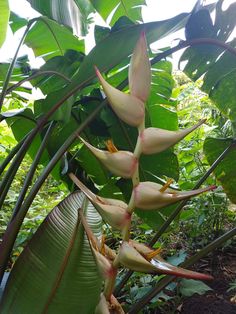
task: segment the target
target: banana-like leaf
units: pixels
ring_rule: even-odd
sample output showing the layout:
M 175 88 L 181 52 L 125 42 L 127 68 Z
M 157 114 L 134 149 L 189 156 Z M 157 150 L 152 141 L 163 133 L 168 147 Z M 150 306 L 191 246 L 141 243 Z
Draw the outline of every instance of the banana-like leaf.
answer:
M 210 44 L 187 48 L 181 56 L 180 63 L 185 61 L 184 72 L 194 81 L 203 76 L 203 83 L 201 89 L 209 95 L 221 112 L 232 120 L 235 120 L 234 93 L 236 85 L 235 83 L 236 59 L 234 54 Z M 225 11 L 223 8 L 224 0 L 219 0 L 216 5 L 216 11 L 214 23 L 206 7 L 201 8 L 200 10 L 191 15 L 185 29 L 187 39 L 199 38 L 206 37 L 216 39 L 226 43 L 236 49 L 236 39 L 229 41 L 233 34 L 236 24 L 236 3 L 232 3 Z M 227 89 L 227 93 L 221 93 Z
M 51 314 L 65 314 L 74 313 L 93 314 L 99 299 L 102 281 L 98 272 L 96 263 L 79 217 L 79 208 L 82 208 L 84 213 L 91 228 L 96 236 L 100 236 L 101 219 L 93 207 L 81 192 L 75 192 L 62 201 L 59 205 L 54 208 L 41 225 L 17 261 L 12 270 L 3 295 L 0 310 L 1 314 L 7 314 L 11 313 L 18 314 L 40 314 L 44 313 Z
M 45 61 L 56 56 L 63 56 L 67 50 L 71 49 L 80 52 L 84 52 L 84 41 L 73 35 L 71 31 L 66 26 L 60 25 L 56 22 L 44 16 L 37 18 L 36 23 L 32 26 L 25 39 L 26 45 L 33 49 L 35 56 L 43 57 Z

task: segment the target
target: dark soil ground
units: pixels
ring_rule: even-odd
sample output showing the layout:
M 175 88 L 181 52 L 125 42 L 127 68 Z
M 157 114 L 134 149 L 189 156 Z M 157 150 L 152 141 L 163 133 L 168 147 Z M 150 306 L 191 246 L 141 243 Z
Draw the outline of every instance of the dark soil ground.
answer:
M 229 291 L 228 290 L 230 287 L 229 283 L 236 280 L 236 248 L 230 247 L 228 250 L 215 252 L 212 256 L 202 260 L 196 265 L 196 270 L 204 272 L 208 271 L 213 275 L 215 279 L 211 282 L 207 283 L 213 290 L 204 295 L 195 295 L 189 298 L 185 299 L 179 307 L 179 313 L 184 314 L 236 314 L 236 289 Z
M 206 258 L 200 260 L 195 266 L 193 270 L 213 275 L 215 279 L 212 281 L 204 282 L 213 289 L 204 295 L 195 294 L 191 297 L 185 298 L 181 298 L 181 303 L 176 302 L 172 302 L 165 304 L 164 308 L 153 310 L 152 314 L 236 314 L 236 289 L 229 291 L 230 283 L 236 280 L 236 246 L 231 246 L 226 250 L 219 250 L 214 252 L 214 254 L 210 255 Z

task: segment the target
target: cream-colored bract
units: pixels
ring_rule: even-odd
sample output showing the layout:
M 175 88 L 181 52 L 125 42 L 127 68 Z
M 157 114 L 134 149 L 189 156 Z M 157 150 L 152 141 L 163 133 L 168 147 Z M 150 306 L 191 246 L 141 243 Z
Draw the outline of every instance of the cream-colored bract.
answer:
M 135 206 L 141 209 L 146 210 L 159 209 L 177 202 L 200 194 L 207 191 L 212 190 L 216 187 L 214 186 L 210 186 L 205 188 L 189 191 L 176 191 L 169 189 L 163 192 L 159 190 L 161 190 L 161 186 L 157 183 L 146 181 L 148 182 L 140 182 L 133 190 L 134 202 Z
M 201 120 L 195 125 L 189 128 L 183 130 L 175 131 L 171 131 L 153 127 L 147 128 L 142 131 L 139 136 L 140 137 L 141 149 L 142 153 L 147 155 L 152 154 L 159 153 L 165 150 L 174 145 L 205 122 L 207 120 Z
M 126 178 L 132 178 L 132 177 L 138 166 L 138 161 L 134 154 L 128 151 L 120 151 L 114 152 L 112 153 L 108 151 L 104 151 L 96 148 L 84 140 L 85 139 L 80 138 L 81 140 L 92 153 L 102 162 L 104 166 L 114 174 L 121 177 Z
M 129 70 L 129 86 L 130 94 L 138 98 L 144 102 L 146 102 L 148 98 L 150 92 L 151 82 L 151 68 L 147 51 L 147 46 L 146 39 L 144 31 L 140 37 L 133 52 L 131 59 Z

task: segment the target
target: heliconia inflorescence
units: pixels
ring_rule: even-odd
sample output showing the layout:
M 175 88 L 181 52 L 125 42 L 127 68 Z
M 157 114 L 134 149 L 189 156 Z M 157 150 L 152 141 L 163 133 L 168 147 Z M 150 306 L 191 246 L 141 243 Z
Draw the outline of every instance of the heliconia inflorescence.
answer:
M 201 120 L 195 125 L 185 130 L 173 131 L 150 127 L 145 129 L 145 104 L 149 95 L 151 84 L 151 68 L 148 56 L 145 34 L 142 32 L 131 58 L 129 70 L 129 93 L 122 92 L 112 86 L 105 80 L 96 66 L 95 71 L 110 105 L 118 117 L 130 126 L 137 127 L 139 132 L 134 152 L 118 150 L 110 140 L 107 145 L 108 150 L 101 150 L 80 138 L 83 143 L 111 173 L 119 177 L 132 179 L 133 187 L 129 203 L 114 199 L 100 197 L 91 191 L 71 173 L 70 177 L 83 192 L 98 211 L 104 220 L 114 228 L 122 231 L 123 240 L 117 254 L 93 236 L 86 222 L 83 223 L 90 242 L 92 251 L 100 271 L 105 280 L 104 290 L 96 309 L 96 314 L 118 313 L 124 313 L 119 303 L 112 294 L 118 267 L 122 266 L 134 271 L 158 274 L 168 274 L 180 277 L 207 280 L 213 277 L 177 267 L 166 262 L 160 255 L 160 250 L 155 250 L 130 239 L 130 226 L 133 211 L 137 208 L 144 210 L 155 210 L 214 189 L 214 186 L 199 189 L 191 191 L 180 191 L 170 188 L 172 181 L 168 181 L 163 186 L 154 182 L 140 182 L 138 173 L 139 167 L 139 159 L 141 154 L 153 154 L 162 152 L 174 145 L 205 122 L 205 120 Z

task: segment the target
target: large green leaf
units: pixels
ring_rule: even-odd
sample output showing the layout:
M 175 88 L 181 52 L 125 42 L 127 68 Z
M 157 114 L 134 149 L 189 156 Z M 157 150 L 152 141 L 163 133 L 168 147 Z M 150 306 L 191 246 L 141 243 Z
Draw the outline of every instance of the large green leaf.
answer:
M 53 210 L 47 217 L 37 231 L 17 261 L 10 275 L 2 300 L 0 308 L 2 314 L 12 313 L 17 314 L 39 314 L 43 313 L 54 314 L 76 313 L 93 314 L 95 307 L 98 302 L 102 283 L 96 263 L 82 225 L 80 221 L 78 210 L 82 208 L 89 224 L 96 236 L 100 236 L 101 219 L 93 207 L 87 200 L 81 192 L 75 192 L 69 196 L 57 206 Z
M 56 22 L 45 17 L 40 17 L 37 21 L 32 27 L 25 38 L 25 42 L 29 47 L 33 49 L 35 56 L 39 56 L 44 58 L 46 60 L 56 56 L 63 56 L 66 50 L 70 49 L 75 50 L 80 52 L 84 52 L 84 41 L 79 39 L 75 36 L 74 36 L 70 30 L 62 25 L 60 25 Z
M 74 33 L 77 35 L 83 35 L 87 32 L 88 20 L 88 15 L 94 10 L 89 0 L 66 0 L 68 1 L 60 0 L 50 0 L 46 1 L 36 0 L 27 0 L 35 10 L 48 17 L 55 20 L 59 23 L 69 27 L 73 29 Z
M 142 31 L 145 31 L 147 38 L 148 42 L 151 43 L 164 37 L 184 27 L 188 13 L 182 13 L 182 14 L 167 20 L 148 23 L 142 24 L 137 24 L 127 25 L 127 27 L 124 27 L 117 31 L 112 32 L 95 46 L 84 60 L 79 71 L 77 78 L 79 82 L 83 79 L 87 79 L 94 76 L 94 65 L 97 65 L 101 71 L 105 71 L 112 68 L 121 62 L 125 58 L 131 54 L 140 35 Z
M 230 118 L 235 120 L 234 107 L 232 100 L 234 93 L 232 94 L 236 87 L 233 70 L 236 70 L 236 56 L 215 45 L 206 44 L 186 49 L 181 58 L 180 62 L 184 61 L 186 64 L 183 71 L 192 79 L 195 80 L 204 75 L 202 89 L 208 93 L 220 110 Z M 225 42 L 228 40 L 236 25 L 236 2 L 230 5 L 227 10 L 222 10 L 223 0 L 219 0 L 216 6 L 216 15 L 214 23 L 211 19 L 209 12 L 204 8 L 200 10 L 191 16 L 186 26 L 186 34 L 188 39 L 206 37 L 216 39 Z M 230 87 L 224 95 L 227 97 L 226 102 L 224 96 L 219 96 L 226 87 Z M 227 43 L 236 49 L 236 41 L 234 38 L 232 41 Z
M 88 55 L 84 59 L 79 69 L 78 73 L 74 75 L 72 82 L 62 89 L 47 96 L 43 102 L 45 102 L 44 108 L 47 108 L 47 110 L 53 106 L 63 98 L 64 99 L 86 85 L 92 82 L 95 77 L 94 65 L 96 64 L 101 71 L 106 71 L 112 68 L 121 62 L 123 59 L 128 57 L 132 52 L 141 32 L 145 30 L 148 40 L 150 43 L 171 33 L 183 27 L 186 21 L 187 13 L 183 13 L 171 19 L 159 22 L 154 22 L 145 24 L 133 25 L 125 27 L 115 32 L 111 32 L 107 37 L 100 41 Z M 79 41 L 66 29 L 58 25 L 56 22 L 45 19 L 55 31 L 57 41 L 41 20 L 37 22 L 27 36 L 26 43 L 33 48 L 36 55 L 45 55 L 44 58 L 49 58 L 58 55 L 63 54 L 66 49 L 71 49 L 80 50 Z M 64 116 L 62 109 L 57 119 Z M 65 111 L 67 111 L 66 104 L 65 106 Z M 46 54 L 51 52 L 50 56 Z M 61 44 L 58 46 L 58 41 Z
M 8 1 L 9 0 L 1 0 L 0 3 L 0 47 L 1 47 L 5 39 L 7 30 L 8 22 L 10 14 L 9 6 Z
M 224 159 L 220 163 L 217 167 L 214 172 L 217 178 L 220 182 L 225 192 L 229 198 L 233 203 L 236 203 L 236 150 L 232 149 Z M 205 138 L 204 147 L 204 152 L 210 165 L 219 157 L 219 156 L 230 144 L 233 141 L 230 139 Z

